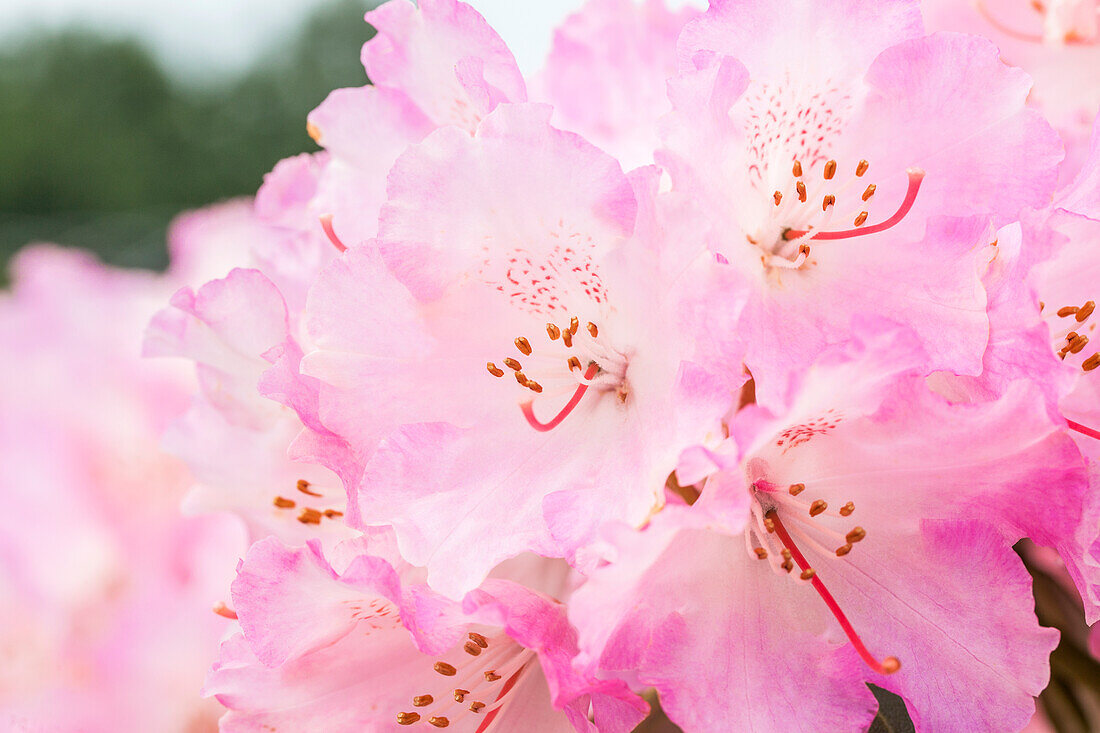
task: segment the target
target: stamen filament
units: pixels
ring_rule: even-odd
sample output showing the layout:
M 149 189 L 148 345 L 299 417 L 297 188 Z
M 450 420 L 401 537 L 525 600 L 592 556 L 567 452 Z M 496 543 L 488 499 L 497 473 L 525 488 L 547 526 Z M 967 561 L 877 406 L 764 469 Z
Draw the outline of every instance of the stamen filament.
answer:
M 562 410 L 552 419 L 546 423 L 539 421 L 534 414 L 531 402 L 522 403 L 520 407 L 526 419 L 533 428 L 541 432 L 547 432 L 558 426 L 576 407 L 586 392 L 590 385 L 587 383 L 578 385 L 572 397 Z M 598 363 L 591 363 L 584 375 L 585 380 L 591 380 L 599 370 Z
M 335 246 L 338 251 L 343 252 L 347 250 L 347 246 L 341 241 L 335 232 L 333 225 L 333 214 L 324 214 L 319 217 L 320 223 L 323 230 L 330 242 Z
M 900 669 L 900 662 L 893 656 L 886 657 L 880 662 L 869 652 L 834 598 L 817 575 L 814 575 L 810 581 L 833 615 L 865 664 L 874 671 L 880 674 L 892 674 Z M 810 564 L 796 546 L 787 530 L 774 509 L 768 512 L 766 516 L 773 521 L 776 533 L 784 545 L 792 554 L 799 567 L 804 571 L 810 570 Z
M 925 175 L 923 170 L 916 168 L 907 169 L 908 187 L 905 198 L 895 213 L 887 219 L 876 224 L 861 226 L 857 228 L 835 231 L 805 230 L 788 230 L 784 235 L 786 239 L 791 240 L 803 237 L 816 241 L 845 239 L 877 233 L 891 228 L 899 223 L 910 211 L 915 201 Z
M 1100 440 L 1100 431 L 1086 426 L 1071 420 L 1067 420 L 1067 424 L 1070 429 L 1092 438 Z
M 525 670 L 527 665 L 522 666 L 506 681 L 494 702 L 500 702 L 504 697 L 515 685 Z M 481 724 L 474 733 L 484 733 L 491 724 L 502 708 L 503 706 L 499 705 L 487 713 Z

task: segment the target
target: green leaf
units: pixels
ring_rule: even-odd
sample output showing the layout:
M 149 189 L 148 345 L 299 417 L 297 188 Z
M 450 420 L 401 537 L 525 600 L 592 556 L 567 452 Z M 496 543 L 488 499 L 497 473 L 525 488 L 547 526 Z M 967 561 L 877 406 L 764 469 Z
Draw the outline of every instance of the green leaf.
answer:
M 879 710 L 867 733 L 915 733 L 915 727 L 908 714 L 904 701 L 898 696 L 874 685 L 868 685 L 879 703 Z

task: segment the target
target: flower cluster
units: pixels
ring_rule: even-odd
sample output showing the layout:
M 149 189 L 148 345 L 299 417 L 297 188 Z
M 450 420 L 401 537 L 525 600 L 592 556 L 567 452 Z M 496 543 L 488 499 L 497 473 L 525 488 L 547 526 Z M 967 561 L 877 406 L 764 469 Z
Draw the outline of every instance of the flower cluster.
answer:
M 191 506 L 234 510 L 248 521 L 255 543 L 239 567 L 225 612 L 239 620 L 204 688 L 228 708 L 221 730 L 631 731 L 648 709 L 636 692 L 655 687 L 669 716 L 687 731 L 864 729 L 877 708 L 868 681 L 903 696 L 921 730 L 1017 730 L 1029 722 L 1058 634 L 1036 623 L 1029 577 L 1012 545 L 1024 538 L 1058 553 L 1079 588 L 1090 622 L 1100 615 L 1096 474 L 1100 409 L 1094 312 L 1100 278 L 1100 140 L 1068 171 L 1061 137 L 1028 98 L 1033 82 L 983 37 L 925 30 L 918 2 L 722 0 L 701 14 L 618 0 L 596 0 L 559 30 L 547 69 L 529 88 L 502 41 L 473 9 L 454 0 L 392 0 L 366 15 L 378 34 L 362 51 L 371 86 L 337 90 L 309 117 L 308 131 L 325 151 L 281 162 L 260 189 L 249 233 L 251 260 L 222 279 L 178 292 L 149 328 L 146 352 L 196 361 L 202 392 L 169 439 L 199 477 Z
M 1021 730 L 1031 721 L 1059 634 L 1037 622 L 1030 576 L 1013 546 L 1027 538 L 1035 555 L 1065 566 L 1090 624 L 1100 618 L 1100 171 L 1099 81 L 1100 43 L 1096 0 L 1056 0 L 1009 13 L 1008 3 L 899 0 L 712 0 L 706 12 L 668 10 L 660 0 L 593 0 L 558 31 L 544 72 L 525 81 L 505 43 L 474 9 L 458 0 L 389 0 L 365 17 L 377 32 L 361 54 L 371 85 L 335 91 L 309 116 L 307 130 L 323 150 L 279 162 L 249 207 L 236 202 L 193 214 L 175 231 L 191 274 L 146 329 L 145 355 L 192 360 L 198 377 L 192 402 L 164 439 L 195 480 L 183 504 L 188 514 L 235 513 L 252 541 L 216 611 L 231 620 L 203 690 L 226 708 L 221 731 L 630 732 L 647 715 L 650 689 L 683 731 L 865 731 L 878 707 L 868 683 L 902 696 L 919 731 Z

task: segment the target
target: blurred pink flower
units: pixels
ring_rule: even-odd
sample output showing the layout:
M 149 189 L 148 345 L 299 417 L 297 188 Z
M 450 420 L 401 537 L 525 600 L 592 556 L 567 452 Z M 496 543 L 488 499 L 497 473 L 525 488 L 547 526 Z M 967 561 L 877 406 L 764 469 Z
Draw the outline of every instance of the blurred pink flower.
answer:
M 175 277 L 110 269 L 79 253 L 39 245 L 20 254 L 14 264 L 13 291 L 0 302 L 0 340 L 8 354 L 0 397 L 0 451 L 5 468 L 2 490 L 6 508 L 0 523 L 0 646 L 5 661 L 0 676 L 0 725 L 6 729 L 213 731 L 218 709 L 196 697 L 214 644 L 226 625 L 210 608 L 225 596 L 235 557 L 244 547 L 239 525 L 227 518 L 184 519 L 178 516 L 178 502 L 187 483 L 186 469 L 158 449 L 159 434 L 184 407 L 193 382 L 181 369 L 140 359 L 141 325 L 177 284 Z M 208 277 L 210 261 L 194 251 L 189 272 Z

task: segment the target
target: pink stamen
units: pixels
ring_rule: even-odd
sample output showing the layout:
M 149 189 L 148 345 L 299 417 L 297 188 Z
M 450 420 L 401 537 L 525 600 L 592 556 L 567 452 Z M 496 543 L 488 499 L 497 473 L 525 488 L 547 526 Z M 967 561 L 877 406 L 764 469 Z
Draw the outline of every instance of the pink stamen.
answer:
M 577 388 L 572 397 L 562 410 L 551 420 L 546 423 L 542 423 L 535 417 L 532 406 L 532 402 L 527 402 L 520 405 L 521 410 L 529 423 L 533 428 L 541 432 L 547 432 L 558 426 L 576 407 L 588 389 L 589 384 L 581 384 Z M 599 364 L 593 363 L 588 366 L 584 376 L 585 380 L 591 380 L 599 370 Z
M 788 230 L 784 235 L 784 239 L 791 240 L 813 233 L 810 239 L 816 241 L 845 239 L 877 233 L 891 228 L 900 222 L 910 211 L 915 201 L 925 175 L 924 171 L 918 168 L 907 169 L 908 187 L 905 198 L 895 213 L 887 219 L 876 224 L 838 231 Z
M 861 658 L 873 671 L 885 675 L 892 674 L 900 669 L 900 662 L 893 656 L 885 657 L 881 662 L 869 652 L 834 598 L 816 574 L 810 581 L 840 625 Z M 810 564 L 795 545 L 790 535 L 774 509 L 765 514 L 774 524 L 775 531 L 796 562 L 803 571 L 810 570 Z
M 1067 424 L 1070 429 L 1092 438 L 1100 440 L 1100 431 L 1086 426 L 1071 420 L 1067 420 Z
M 330 242 L 335 246 L 338 251 L 343 252 L 347 251 L 347 246 L 340 240 L 335 231 L 333 225 L 333 214 L 324 214 L 319 217 L 320 222 L 323 230 Z

